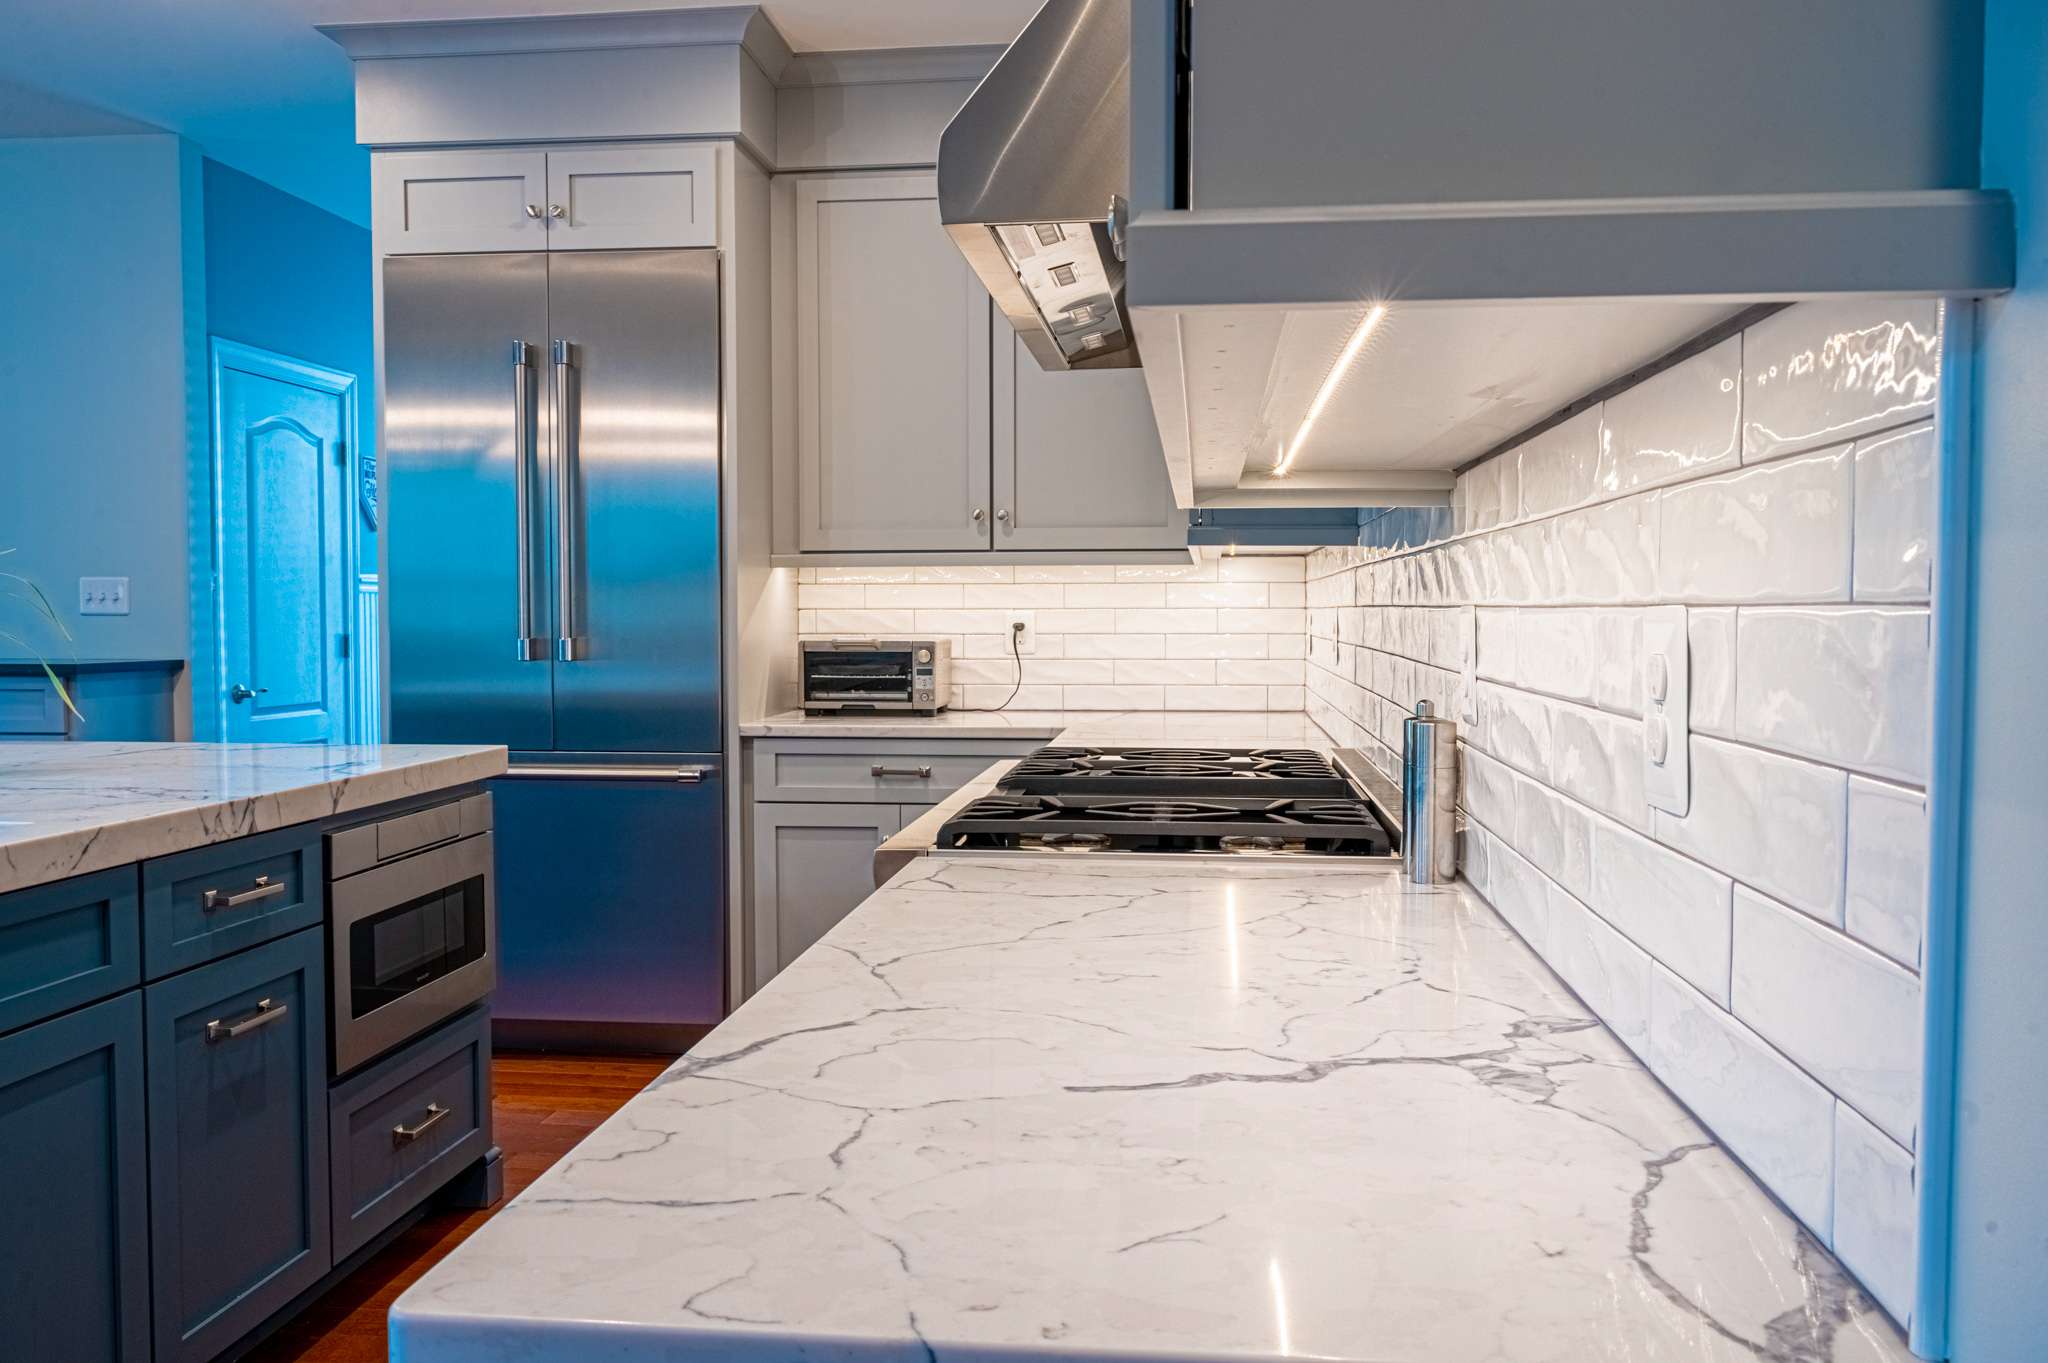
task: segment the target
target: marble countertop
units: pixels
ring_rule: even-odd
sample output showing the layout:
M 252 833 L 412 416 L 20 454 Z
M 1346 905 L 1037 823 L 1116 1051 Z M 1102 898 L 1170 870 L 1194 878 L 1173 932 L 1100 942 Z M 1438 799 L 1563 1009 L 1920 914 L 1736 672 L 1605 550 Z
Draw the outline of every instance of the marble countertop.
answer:
M 493 777 L 507 769 L 503 747 L 424 745 L 333 746 L 238 744 L 45 742 L 0 744 L 0 893 Z
M 741 736 L 751 738 L 1029 739 L 1066 743 L 1121 744 L 1198 742 L 1250 746 L 1273 742 L 1328 743 L 1321 730 L 1301 711 L 1194 712 L 1120 711 L 1032 711 L 998 712 L 944 711 L 932 716 L 878 715 L 809 716 L 797 709 L 740 725 Z
M 391 1311 L 392 1352 L 412 1363 L 729 1360 L 1232 1360 L 1303 1357 L 1398 1363 L 1733 1363 L 1909 1359 L 1897 1331 L 1826 1252 L 1787 1217 L 1479 900 L 1463 887 L 1407 888 L 1391 870 L 944 857 L 910 866 L 405 1293 Z

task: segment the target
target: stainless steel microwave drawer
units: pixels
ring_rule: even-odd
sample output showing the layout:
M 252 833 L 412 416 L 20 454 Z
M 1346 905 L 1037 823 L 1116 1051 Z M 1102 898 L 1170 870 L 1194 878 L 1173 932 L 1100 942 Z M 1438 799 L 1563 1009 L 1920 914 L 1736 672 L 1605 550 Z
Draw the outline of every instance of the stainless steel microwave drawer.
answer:
M 758 802 L 829 802 L 923 804 L 934 802 L 969 782 L 999 760 L 1017 757 L 1044 745 L 1040 739 L 895 742 L 885 745 L 863 740 L 762 740 L 754 742 L 753 797 Z

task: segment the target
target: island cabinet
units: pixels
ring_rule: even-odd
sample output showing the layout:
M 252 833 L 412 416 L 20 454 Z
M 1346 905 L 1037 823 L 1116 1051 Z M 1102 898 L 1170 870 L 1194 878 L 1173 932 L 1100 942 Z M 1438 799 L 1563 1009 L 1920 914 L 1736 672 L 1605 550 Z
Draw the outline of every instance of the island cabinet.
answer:
M 1142 374 L 1135 369 L 1048 374 L 1029 356 L 939 222 L 935 179 L 929 174 L 785 176 L 790 238 L 777 288 L 794 315 L 794 354 L 786 377 L 795 447 L 777 462 L 796 480 L 794 546 L 796 552 L 992 552 L 1166 550 L 1186 547 L 1188 516 L 1176 507 Z
M 489 1104 L 489 1002 L 482 1002 L 337 1080 L 330 1068 L 326 833 L 392 812 L 386 805 L 168 853 L 139 862 L 0 894 L 0 1242 L 0 1363 L 204 1363 L 239 1351 L 258 1329 L 335 1278 L 430 1197 L 467 1178 L 457 1195 L 480 1205 L 494 1199 Z M 456 787 L 401 803 L 446 802 Z
M 319 1280 L 330 1266 L 324 931 L 315 927 L 147 986 L 144 992 L 149 1104 L 150 1217 L 156 1363 L 204 1363 Z

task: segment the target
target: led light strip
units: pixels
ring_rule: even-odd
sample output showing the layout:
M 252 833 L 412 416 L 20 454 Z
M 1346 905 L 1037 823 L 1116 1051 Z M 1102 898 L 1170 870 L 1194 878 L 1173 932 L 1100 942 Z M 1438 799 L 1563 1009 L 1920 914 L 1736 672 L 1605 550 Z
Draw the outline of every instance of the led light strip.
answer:
M 1385 304 L 1375 304 L 1368 311 L 1356 328 L 1320 387 L 1285 452 L 1273 467 L 1271 476 L 1278 478 L 1286 475 L 1317 420 L 1367 341 L 1386 314 Z

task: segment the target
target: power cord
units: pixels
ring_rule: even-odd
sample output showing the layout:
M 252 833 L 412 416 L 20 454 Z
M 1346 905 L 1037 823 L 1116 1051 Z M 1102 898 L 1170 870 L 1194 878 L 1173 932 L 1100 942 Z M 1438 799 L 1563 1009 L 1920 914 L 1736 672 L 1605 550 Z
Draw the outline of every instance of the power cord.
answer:
M 1015 699 L 1021 689 L 1022 679 L 1021 656 L 1021 636 L 1026 626 L 1023 621 L 1012 621 L 1010 627 L 1016 681 L 1010 694 L 998 707 L 987 708 L 961 709 L 959 713 L 996 713 L 1007 709 L 1008 705 Z

